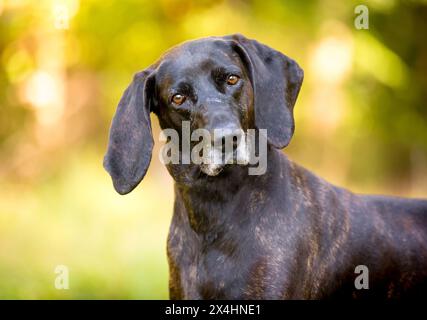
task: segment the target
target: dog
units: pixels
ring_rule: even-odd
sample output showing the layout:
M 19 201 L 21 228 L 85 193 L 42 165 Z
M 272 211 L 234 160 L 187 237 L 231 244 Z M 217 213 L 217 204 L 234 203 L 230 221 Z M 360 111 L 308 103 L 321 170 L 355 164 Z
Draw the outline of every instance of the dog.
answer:
M 103 164 L 111 176 L 116 192 L 126 194 L 133 190 L 143 178 L 150 163 L 153 144 L 149 112 L 156 114 L 162 129 L 174 129 L 180 133 L 183 121 L 190 121 L 191 130 L 202 128 L 211 131 L 215 129 L 267 130 L 267 168 L 264 174 L 248 175 L 248 164 L 167 164 L 167 169 L 175 181 L 175 203 L 167 244 L 167 253 L 170 272 L 169 289 L 171 299 L 390 299 L 426 297 L 427 285 L 427 200 L 356 194 L 331 184 L 289 160 L 281 150 L 289 144 L 294 132 L 293 109 L 303 81 L 303 71 L 295 61 L 280 52 L 258 42 L 238 34 L 221 37 L 212 37 L 186 42 L 169 50 L 155 63 L 136 75 L 121 99 L 111 125 L 108 148 Z M 362 287 L 357 284 L 360 270 L 364 270 Z M 214 138 L 224 140 L 227 134 Z

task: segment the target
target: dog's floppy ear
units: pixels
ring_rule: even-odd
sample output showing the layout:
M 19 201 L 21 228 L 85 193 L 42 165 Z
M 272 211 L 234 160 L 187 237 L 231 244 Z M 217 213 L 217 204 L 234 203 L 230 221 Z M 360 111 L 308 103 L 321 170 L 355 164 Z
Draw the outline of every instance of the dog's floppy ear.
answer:
M 270 144 L 279 149 L 286 147 L 289 143 L 293 135 L 295 127 L 293 113 L 293 108 L 302 84 L 303 78 L 303 71 L 295 61 L 281 53 L 254 40 L 248 39 L 241 35 L 237 34 L 225 38 L 232 41 L 234 46 L 247 68 L 251 79 L 254 92 L 254 102 L 255 124 L 258 129 L 267 129 L 267 137 Z
M 120 101 L 111 125 L 108 148 L 107 152 L 104 158 L 104 168 L 108 171 L 112 178 L 115 190 L 121 194 L 126 194 L 133 190 L 144 177 L 148 168 L 151 159 L 153 144 L 153 139 L 151 130 L 150 111 L 151 96 L 153 89 L 153 73 L 152 69 L 147 69 L 136 74 L 133 80 L 124 93 Z

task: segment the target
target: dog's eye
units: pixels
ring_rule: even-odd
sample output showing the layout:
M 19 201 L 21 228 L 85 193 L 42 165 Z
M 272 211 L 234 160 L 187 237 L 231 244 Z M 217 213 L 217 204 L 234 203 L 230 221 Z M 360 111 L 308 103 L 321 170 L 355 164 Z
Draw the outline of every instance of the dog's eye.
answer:
M 228 76 L 226 81 L 228 85 L 233 85 L 237 84 L 240 79 L 237 75 L 230 75 Z
M 186 97 L 184 95 L 180 94 L 175 94 L 172 98 L 172 102 L 177 105 L 180 105 L 184 103 L 186 99 Z

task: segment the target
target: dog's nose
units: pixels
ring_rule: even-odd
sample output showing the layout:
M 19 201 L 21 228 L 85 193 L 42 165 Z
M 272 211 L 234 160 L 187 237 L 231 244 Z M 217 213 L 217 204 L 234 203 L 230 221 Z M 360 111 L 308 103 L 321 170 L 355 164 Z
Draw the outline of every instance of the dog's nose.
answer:
M 230 111 L 230 107 L 226 105 L 202 105 L 198 108 L 199 112 L 195 119 L 197 121 L 198 127 L 207 130 L 211 137 L 211 143 L 218 147 L 226 145 L 228 142 L 234 149 L 238 144 L 242 135 L 243 135 L 240 122 L 235 114 Z

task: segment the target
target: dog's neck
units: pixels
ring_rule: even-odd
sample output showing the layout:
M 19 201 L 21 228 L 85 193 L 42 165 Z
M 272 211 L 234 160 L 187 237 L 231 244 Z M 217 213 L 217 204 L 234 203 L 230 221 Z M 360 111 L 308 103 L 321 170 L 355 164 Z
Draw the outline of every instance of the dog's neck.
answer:
M 277 176 L 277 168 L 282 167 L 277 163 L 281 161 L 281 151 L 269 147 L 267 154 L 267 171 L 262 175 L 248 175 L 248 166 L 232 165 L 226 166 L 222 172 L 217 176 L 208 176 L 202 173 L 197 165 L 168 165 L 167 168 L 174 179 L 176 183 L 176 191 L 178 195 L 183 201 L 191 228 L 199 234 L 210 236 L 215 236 L 219 232 L 225 232 L 227 228 L 239 227 L 245 221 L 252 218 L 251 213 L 252 199 L 266 193 L 266 189 L 270 188 Z

